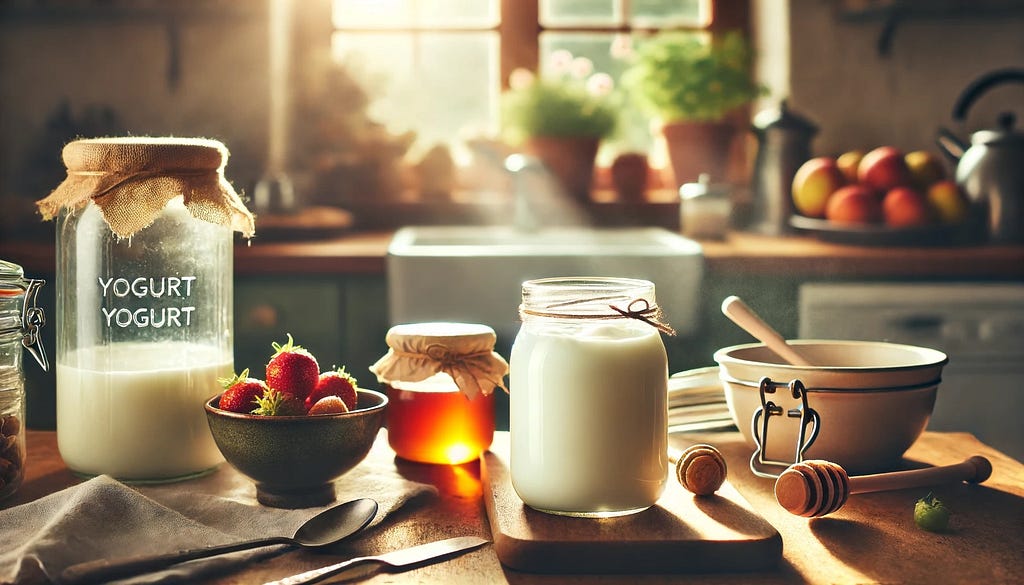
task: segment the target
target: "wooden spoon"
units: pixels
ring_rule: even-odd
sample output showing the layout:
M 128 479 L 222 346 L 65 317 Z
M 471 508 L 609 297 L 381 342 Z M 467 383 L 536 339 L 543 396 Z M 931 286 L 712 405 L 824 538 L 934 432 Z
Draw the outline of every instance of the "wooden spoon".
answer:
M 823 460 L 806 460 L 792 465 L 781 474 L 775 484 L 776 499 L 788 512 L 805 517 L 817 517 L 827 515 L 840 509 L 850 494 L 895 490 L 962 481 L 970 483 L 981 483 L 991 475 L 992 467 L 988 459 L 981 456 L 974 456 L 958 464 L 895 472 L 849 477 L 844 469 L 838 464 Z
M 792 346 L 775 330 L 769 325 L 737 296 L 731 295 L 724 300 L 721 307 L 723 313 L 743 329 L 762 342 L 770 349 L 791 365 L 804 366 L 812 366 L 814 365 Z

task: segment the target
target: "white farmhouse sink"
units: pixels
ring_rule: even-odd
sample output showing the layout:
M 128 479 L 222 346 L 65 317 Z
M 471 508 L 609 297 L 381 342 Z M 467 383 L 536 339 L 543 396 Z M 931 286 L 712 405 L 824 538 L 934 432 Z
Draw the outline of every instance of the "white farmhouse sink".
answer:
M 502 226 L 426 226 L 401 228 L 394 236 L 388 250 L 387 267 L 390 319 L 392 324 L 441 320 L 484 323 L 495 329 L 499 338 L 499 347 L 510 346 L 518 329 L 518 313 L 522 282 L 533 278 L 568 276 L 593 276 L 641 278 L 655 282 L 657 299 L 665 312 L 665 319 L 683 337 L 695 331 L 698 323 L 699 295 L 703 271 L 702 249 L 698 243 L 662 228 L 601 228 L 557 227 L 525 232 Z

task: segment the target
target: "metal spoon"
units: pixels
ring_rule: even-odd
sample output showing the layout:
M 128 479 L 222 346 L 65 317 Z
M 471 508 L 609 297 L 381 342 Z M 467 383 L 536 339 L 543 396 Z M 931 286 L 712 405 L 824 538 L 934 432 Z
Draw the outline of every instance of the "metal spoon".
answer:
M 359 531 L 369 524 L 377 513 L 378 505 L 373 499 L 362 498 L 332 507 L 314 516 L 299 527 L 293 537 L 275 536 L 239 542 L 180 551 L 162 555 L 131 557 L 113 561 L 104 559 L 85 562 L 70 566 L 62 572 L 60 582 L 66 585 L 81 585 L 108 581 L 159 570 L 178 563 L 238 551 L 278 544 L 284 544 L 306 548 L 318 548 L 334 544 Z
M 762 342 L 770 349 L 789 364 L 800 366 L 813 366 L 797 349 L 787 343 L 786 340 L 738 297 L 733 295 L 726 298 L 723 302 L 721 308 L 723 313 L 743 329 Z

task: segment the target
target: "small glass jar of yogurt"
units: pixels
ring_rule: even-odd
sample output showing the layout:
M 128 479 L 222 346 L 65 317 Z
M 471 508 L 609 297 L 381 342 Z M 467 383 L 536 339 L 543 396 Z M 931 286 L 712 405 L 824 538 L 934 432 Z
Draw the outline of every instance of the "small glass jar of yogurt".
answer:
M 667 442 L 667 357 L 660 334 L 672 330 L 660 322 L 654 286 L 650 281 L 618 278 L 551 278 L 524 282 L 522 291 L 521 328 L 512 347 L 510 362 L 510 465 L 513 488 L 525 504 L 541 512 L 580 517 L 613 517 L 639 512 L 653 505 L 662 494 L 668 477 Z

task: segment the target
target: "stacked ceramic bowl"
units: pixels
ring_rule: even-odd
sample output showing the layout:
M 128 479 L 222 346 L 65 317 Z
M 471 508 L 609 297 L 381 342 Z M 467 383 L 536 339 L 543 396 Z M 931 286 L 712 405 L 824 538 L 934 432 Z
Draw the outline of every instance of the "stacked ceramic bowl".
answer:
M 883 472 L 898 467 L 904 453 L 923 432 L 932 413 L 943 367 L 948 361 L 946 354 L 933 349 L 882 342 L 815 340 L 789 341 L 813 366 L 790 366 L 762 343 L 726 347 L 715 353 L 730 413 L 748 443 L 755 449 L 752 468 L 763 464 L 763 474 L 776 474 L 798 459 L 824 459 L 840 464 L 851 474 Z

